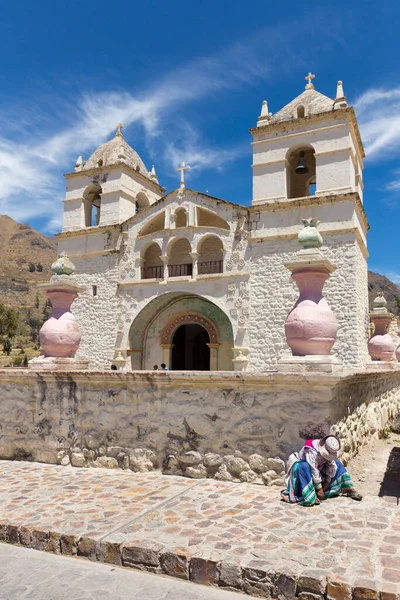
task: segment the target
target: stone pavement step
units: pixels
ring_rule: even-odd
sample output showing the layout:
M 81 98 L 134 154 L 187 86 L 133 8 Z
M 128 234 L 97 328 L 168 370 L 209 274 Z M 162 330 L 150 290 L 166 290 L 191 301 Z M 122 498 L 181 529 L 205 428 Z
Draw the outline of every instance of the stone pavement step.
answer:
M 164 574 L 206 585 L 222 587 L 264 597 L 288 599 L 298 597 L 302 600 L 400 600 L 400 508 L 388 498 L 368 497 L 360 504 L 344 497 L 330 500 L 313 509 L 279 503 L 279 489 L 206 480 L 196 480 L 150 473 L 81 469 L 31 463 L 0 461 L 1 492 L 0 517 L 0 540 L 41 550 Z
M 119 568 L 114 566 L 45 553 L 14 546 L 0 544 L 0 600 L 241 600 L 245 597 L 235 592 L 225 591 L 220 588 L 197 586 L 189 582 L 130 569 Z

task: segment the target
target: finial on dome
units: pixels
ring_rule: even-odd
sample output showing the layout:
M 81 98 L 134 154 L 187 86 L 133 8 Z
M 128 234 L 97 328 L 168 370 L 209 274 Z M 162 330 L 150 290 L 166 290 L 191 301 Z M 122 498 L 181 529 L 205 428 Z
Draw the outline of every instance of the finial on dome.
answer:
M 271 116 L 271 114 L 268 109 L 268 104 L 266 100 L 265 99 L 262 103 L 261 113 L 259 117 L 258 116 L 258 121 L 257 126 L 261 126 L 267 124 Z
M 152 165 L 152 168 L 149 174 L 151 180 L 159 181 L 158 180 L 156 173 L 155 167 L 156 166 Z
M 81 171 L 84 165 L 84 164 L 82 156 L 79 156 L 76 161 L 76 165 L 75 166 L 74 171 Z
M 268 104 L 266 100 L 265 99 L 262 103 L 262 107 L 260 117 L 264 117 L 264 118 L 269 116 L 268 108 Z
M 336 96 L 334 102 L 334 109 L 342 108 L 343 107 L 347 107 L 347 102 L 346 98 L 344 94 L 343 86 L 343 82 L 339 80 L 337 83 L 337 87 Z
M 306 82 L 307 80 L 308 82 L 305 87 L 305 90 L 314 89 L 315 89 L 313 84 L 312 81 L 315 77 L 315 75 L 310 72 L 309 72 L 307 76 L 305 78 Z
M 117 130 L 115 136 L 116 137 L 118 136 L 123 137 L 122 130 L 124 127 L 122 123 L 118 123 L 117 128 Z

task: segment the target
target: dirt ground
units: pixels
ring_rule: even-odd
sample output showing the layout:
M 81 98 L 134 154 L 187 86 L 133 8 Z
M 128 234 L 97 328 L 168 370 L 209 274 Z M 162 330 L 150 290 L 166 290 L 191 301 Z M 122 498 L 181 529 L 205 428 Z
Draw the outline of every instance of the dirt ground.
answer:
M 399 504 L 400 490 L 400 434 L 390 433 L 388 438 L 375 440 L 369 443 L 361 449 L 360 453 L 348 463 L 347 468 L 358 491 L 363 495 L 384 496 L 397 496 Z

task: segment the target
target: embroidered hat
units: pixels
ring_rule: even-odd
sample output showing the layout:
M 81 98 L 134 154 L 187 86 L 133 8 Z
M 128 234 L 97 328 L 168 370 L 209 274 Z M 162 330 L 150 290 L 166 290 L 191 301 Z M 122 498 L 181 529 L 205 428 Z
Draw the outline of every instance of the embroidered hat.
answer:
M 328 435 L 319 440 L 319 451 L 322 457 L 326 460 L 332 461 L 337 459 L 340 454 L 341 444 L 338 438 L 333 435 Z

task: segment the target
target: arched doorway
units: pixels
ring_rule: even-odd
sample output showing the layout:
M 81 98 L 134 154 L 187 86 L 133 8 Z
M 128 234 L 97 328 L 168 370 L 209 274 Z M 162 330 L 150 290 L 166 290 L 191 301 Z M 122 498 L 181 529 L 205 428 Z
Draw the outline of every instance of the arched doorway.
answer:
M 208 344 L 210 343 L 210 338 L 206 329 L 198 324 L 191 323 L 182 325 L 176 329 L 172 339 L 171 362 L 171 370 L 196 370 L 205 371 L 210 370 L 210 348 Z
M 131 370 L 152 370 L 153 365 L 164 363 L 172 369 L 172 355 L 174 334 L 182 325 L 199 325 L 207 331 L 210 354 L 210 371 L 233 371 L 233 353 L 234 339 L 231 321 L 224 311 L 208 299 L 192 294 L 177 292 L 168 292 L 153 299 L 143 308 L 132 322 L 129 334 L 129 353 L 131 357 Z

